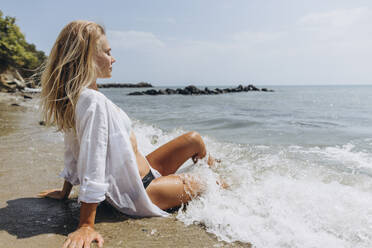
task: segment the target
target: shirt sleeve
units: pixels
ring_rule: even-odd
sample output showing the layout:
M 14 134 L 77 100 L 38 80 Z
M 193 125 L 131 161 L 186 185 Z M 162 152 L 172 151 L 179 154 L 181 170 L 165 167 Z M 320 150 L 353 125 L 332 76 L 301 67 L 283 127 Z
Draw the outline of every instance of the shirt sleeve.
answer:
M 77 164 L 77 170 L 80 183 L 79 202 L 82 201 L 88 203 L 97 203 L 103 201 L 108 188 L 105 178 L 106 158 L 108 142 L 108 129 L 106 104 L 104 99 L 90 98 L 84 99 L 77 105 L 76 112 L 76 123 L 77 135 L 80 146 Z

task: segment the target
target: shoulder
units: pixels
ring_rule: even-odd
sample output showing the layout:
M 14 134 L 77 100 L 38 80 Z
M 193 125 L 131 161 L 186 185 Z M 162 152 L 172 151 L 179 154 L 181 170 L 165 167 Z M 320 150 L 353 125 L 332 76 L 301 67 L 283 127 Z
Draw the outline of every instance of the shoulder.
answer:
M 105 95 L 98 91 L 92 89 L 86 88 L 84 88 L 81 92 L 78 99 L 76 108 L 78 112 L 80 110 L 85 110 L 91 107 L 96 106 L 103 106 L 106 104 L 107 98 Z
M 107 97 L 99 91 L 88 88 L 83 88 L 83 89 L 80 94 L 78 102 L 93 102 L 106 101 L 107 99 Z

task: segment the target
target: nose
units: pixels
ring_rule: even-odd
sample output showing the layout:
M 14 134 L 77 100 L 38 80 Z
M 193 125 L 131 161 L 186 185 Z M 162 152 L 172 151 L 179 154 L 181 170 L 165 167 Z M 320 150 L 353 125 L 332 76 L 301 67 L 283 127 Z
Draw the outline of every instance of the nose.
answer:
M 111 60 L 111 64 L 115 63 L 116 61 L 114 57 L 112 57 Z

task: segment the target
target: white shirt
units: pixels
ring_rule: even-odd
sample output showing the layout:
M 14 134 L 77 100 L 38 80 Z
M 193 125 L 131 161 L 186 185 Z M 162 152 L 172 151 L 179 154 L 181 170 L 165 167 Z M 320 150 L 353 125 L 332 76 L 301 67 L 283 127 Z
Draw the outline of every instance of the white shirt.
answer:
M 168 214 L 152 203 L 147 194 L 143 186 L 140 176 L 134 152 L 130 140 L 131 122 L 126 113 L 117 106 L 100 92 L 88 88 L 84 88 L 78 99 L 75 112 L 76 128 L 76 136 L 73 131 L 65 133 L 65 150 L 64 159 L 65 167 L 61 175 L 66 180 L 75 185 L 80 184 L 80 190 L 78 200 L 87 203 L 97 203 L 106 200 L 120 211 L 128 215 L 141 216 L 167 216 Z

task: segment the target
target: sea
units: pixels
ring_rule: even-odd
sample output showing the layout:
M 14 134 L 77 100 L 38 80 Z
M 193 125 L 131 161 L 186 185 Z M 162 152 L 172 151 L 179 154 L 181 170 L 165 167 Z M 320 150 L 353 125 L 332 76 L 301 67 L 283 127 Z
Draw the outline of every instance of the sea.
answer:
M 212 95 L 186 96 L 182 95 L 128 96 L 128 92 L 145 90 L 146 89 L 114 88 L 99 89 L 105 95 L 124 110 L 131 118 L 141 151 L 146 154 L 172 139 L 188 131 L 197 131 L 202 135 L 210 155 L 221 160 L 214 168 L 209 168 L 204 159 L 194 165 L 188 160 L 181 168 L 179 173 L 198 174 L 206 183 L 205 191 L 176 213 L 177 219 L 187 225 L 201 225 L 220 240 L 227 242 L 249 243 L 258 248 L 296 248 L 332 247 L 368 248 L 372 247 L 372 85 L 353 86 L 265 86 L 275 92 L 247 92 Z M 222 189 L 215 183 L 220 179 L 229 184 L 229 189 Z M 229 87 L 211 85 L 209 89 Z

